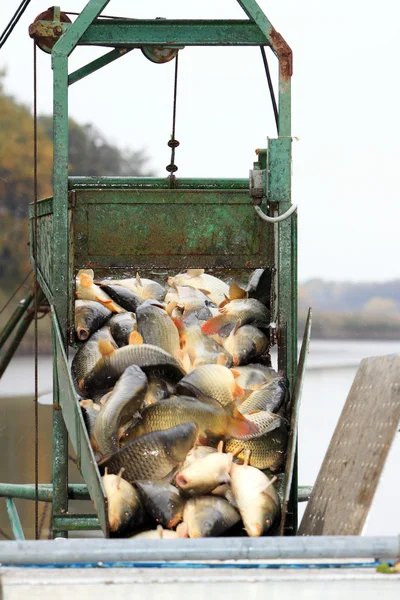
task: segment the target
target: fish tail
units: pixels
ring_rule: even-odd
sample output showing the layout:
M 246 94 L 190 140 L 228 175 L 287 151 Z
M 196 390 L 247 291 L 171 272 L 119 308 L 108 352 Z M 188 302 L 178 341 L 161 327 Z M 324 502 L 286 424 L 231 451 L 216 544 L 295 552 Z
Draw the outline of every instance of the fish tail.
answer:
M 228 416 L 228 420 L 227 431 L 228 435 L 232 437 L 241 437 L 256 433 L 258 432 L 258 426 L 254 423 L 247 420 L 234 406 L 233 412 L 233 416 Z
M 201 329 L 202 333 L 208 335 L 218 333 L 222 328 L 225 325 L 229 322 L 229 318 L 225 314 L 221 314 L 211 318 L 202 325 Z

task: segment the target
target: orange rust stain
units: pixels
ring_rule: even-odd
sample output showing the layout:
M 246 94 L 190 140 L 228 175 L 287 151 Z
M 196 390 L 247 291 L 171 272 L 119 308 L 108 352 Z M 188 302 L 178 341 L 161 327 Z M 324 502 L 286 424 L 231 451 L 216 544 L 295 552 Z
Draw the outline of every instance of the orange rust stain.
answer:
M 283 78 L 288 79 L 292 76 L 293 72 L 293 58 L 291 49 L 282 36 L 282 35 L 273 28 L 271 29 L 270 36 L 271 40 L 273 44 L 273 47 L 279 58 L 280 69 L 280 73 Z

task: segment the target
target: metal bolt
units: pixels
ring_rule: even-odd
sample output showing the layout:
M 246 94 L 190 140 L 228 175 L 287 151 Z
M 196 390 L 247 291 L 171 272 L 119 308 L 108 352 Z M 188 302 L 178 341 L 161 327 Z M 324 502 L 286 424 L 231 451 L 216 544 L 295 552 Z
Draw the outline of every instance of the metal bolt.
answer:
M 55 26 L 54 29 L 55 34 L 60 35 L 61 35 L 63 31 L 61 26 Z

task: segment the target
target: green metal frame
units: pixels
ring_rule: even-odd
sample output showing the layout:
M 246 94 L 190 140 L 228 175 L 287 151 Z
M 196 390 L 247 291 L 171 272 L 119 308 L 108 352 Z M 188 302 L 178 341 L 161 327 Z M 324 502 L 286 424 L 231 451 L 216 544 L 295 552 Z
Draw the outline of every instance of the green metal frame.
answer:
M 108 199 L 107 190 L 115 190 L 120 201 L 125 190 L 151 191 L 163 203 L 181 198 L 202 192 L 202 197 L 224 209 L 227 195 L 231 192 L 252 210 L 254 202 L 249 193 L 245 201 L 245 190 L 249 190 L 249 180 L 176 179 L 173 191 L 169 179 L 135 178 L 68 178 L 68 86 L 76 82 L 135 48 L 201 46 L 269 46 L 279 60 L 278 139 L 269 139 L 267 149 L 261 150 L 255 168 L 264 170 L 264 198 L 256 200 L 264 210 L 274 215 L 284 214 L 291 205 L 291 92 L 292 54 L 290 48 L 268 20 L 254 0 L 238 0 L 249 20 L 234 21 L 208 20 L 196 21 L 159 19 L 155 20 L 97 19 L 110 0 L 90 0 L 74 23 L 46 22 L 40 21 L 30 26 L 30 33 L 58 38 L 51 52 L 53 74 L 54 120 L 53 199 L 39 202 L 39 243 L 38 274 L 40 283 L 52 307 L 54 359 L 53 476 L 52 500 L 53 504 L 53 527 L 56 536 L 67 536 L 70 529 L 100 526 L 107 536 L 107 527 L 105 494 L 91 450 L 68 368 L 67 351 L 70 327 L 76 248 L 70 234 L 79 222 L 79 204 L 85 196 L 90 205 L 90 189 Z M 278 299 L 277 330 L 279 368 L 286 372 L 292 395 L 297 369 L 297 221 L 294 216 L 276 225 L 257 224 L 274 234 L 276 249 L 271 252 L 277 272 L 276 290 Z M 98 515 L 95 520 L 85 515 L 68 515 L 68 433 L 76 451 L 80 468 Z M 113 50 L 68 75 L 68 57 L 78 45 L 111 46 Z M 294 535 L 297 530 L 297 470 L 294 459 L 289 477 L 292 481 L 284 535 Z M 46 236 L 52 247 L 51 258 L 40 260 L 40 239 Z M 255 254 L 248 262 L 248 267 L 261 266 Z M 5 487 L 0 483 L 0 496 Z M 261 235 L 259 227 L 254 236 Z

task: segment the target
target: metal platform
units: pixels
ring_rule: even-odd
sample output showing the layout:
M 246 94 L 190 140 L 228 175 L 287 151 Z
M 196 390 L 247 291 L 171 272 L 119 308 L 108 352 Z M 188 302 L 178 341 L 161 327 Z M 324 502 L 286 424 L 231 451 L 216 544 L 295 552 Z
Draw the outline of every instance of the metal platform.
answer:
M 206 591 L 208 600 L 220 600 L 224 596 L 233 600 L 242 600 L 245 595 L 257 600 L 268 596 L 269 600 L 284 600 L 293 598 L 295 593 L 296 600 L 335 600 L 339 597 L 343 600 L 375 600 L 378 595 L 384 595 L 385 600 L 398 600 L 400 575 L 377 574 L 376 569 L 344 568 L 288 568 L 261 570 L 257 568 L 242 570 L 231 568 L 221 570 L 211 569 L 187 569 L 183 572 L 177 569 L 76 569 L 72 570 L 58 569 L 34 569 L 0 568 L 0 597 L 4 600 L 18 600 L 28 598 L 32 600 L 53 600 L 54 596 L 59 600 L 81 599 L 90 600 L 102 600 L 111 596 L 115 599 L 132 597 L 152 599 L 174 600 L 189 592 L 191 600 L 203 600 Z

